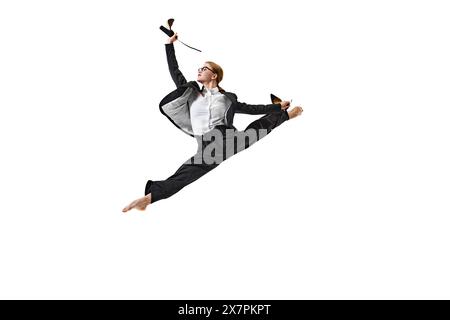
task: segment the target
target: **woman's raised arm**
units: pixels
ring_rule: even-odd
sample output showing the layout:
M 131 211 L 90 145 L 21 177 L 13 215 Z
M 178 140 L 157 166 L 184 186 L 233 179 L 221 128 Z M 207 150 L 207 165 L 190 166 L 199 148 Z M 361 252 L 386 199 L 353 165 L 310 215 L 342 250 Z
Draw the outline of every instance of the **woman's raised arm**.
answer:
M 173 43 L 177 40 L 177 33 L 176 33 L 171 37 L 169 38 L 168 43 L 165 44 L 166 49 L 166 53 L 168 65 L 171 76 L 177 87 L 177 88 L 186 83 L 187 83 L 187 81 L 182 73 L 179 69 L 175 54 L 175 51 Z

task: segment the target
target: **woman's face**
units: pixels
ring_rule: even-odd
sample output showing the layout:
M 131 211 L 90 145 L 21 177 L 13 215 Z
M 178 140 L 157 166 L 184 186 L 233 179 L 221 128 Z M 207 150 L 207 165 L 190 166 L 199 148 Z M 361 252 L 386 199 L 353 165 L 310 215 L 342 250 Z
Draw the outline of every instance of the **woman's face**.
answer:
M 209 64 L 205 63 L 200 69 L 199 67 L 197 81 L 201 83 L 203 83 L 208 82 L 217 78 L 217 75 L 213 72 L 211 67 Z

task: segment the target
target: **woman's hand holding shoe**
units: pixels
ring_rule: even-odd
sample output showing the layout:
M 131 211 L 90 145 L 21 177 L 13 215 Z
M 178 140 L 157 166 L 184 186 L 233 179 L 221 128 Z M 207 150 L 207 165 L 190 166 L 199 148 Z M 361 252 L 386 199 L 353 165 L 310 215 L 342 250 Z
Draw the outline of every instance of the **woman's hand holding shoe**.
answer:
M 170 43 L 174 43 L 177 39 L 178 35 L 177 37 L 177 33 L 174 34 L 174 35 L 169 38 L 167 43 L 170 44 Z

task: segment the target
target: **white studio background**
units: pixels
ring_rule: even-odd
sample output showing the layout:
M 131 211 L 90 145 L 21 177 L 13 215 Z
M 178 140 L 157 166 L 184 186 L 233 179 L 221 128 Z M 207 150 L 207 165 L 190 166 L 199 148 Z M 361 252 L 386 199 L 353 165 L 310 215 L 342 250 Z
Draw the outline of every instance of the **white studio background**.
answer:
M 0 3 L 0 126 L 1 145 L 0 194 L 0 298 L 12 299 L 369 299 L 450 298 L 449 223 L 449 90 L 450 86 L 449 12 L 445 1 L 243 1 L 173 1 L 157 3 L 148 1 L 4 1 Z M 207 59 L 220 63 L 226 72 L 221 87 L 236 93 L 240 102 L 269 103 L 270 92 L 305 108 L 302 116 L 275 129 L 270 135 L 169 198 L 140 211 L 120 212 L 131 201 L 142 196 L 147 179 L 165 179 L 196 151 L 196 141 L 176 128 L 158 110 L 159 101 L 175 88 L 168 71 L 164 46 L 168 38 L 158 28 L 173 16 L 179 39 L 202 50 L 201 54 L 176 42 L 175 47 L 180 67 L 188 80 L 195 80 L 197 68 Z M 241 129 L 258 116 L 236 115 L 234 124 Z

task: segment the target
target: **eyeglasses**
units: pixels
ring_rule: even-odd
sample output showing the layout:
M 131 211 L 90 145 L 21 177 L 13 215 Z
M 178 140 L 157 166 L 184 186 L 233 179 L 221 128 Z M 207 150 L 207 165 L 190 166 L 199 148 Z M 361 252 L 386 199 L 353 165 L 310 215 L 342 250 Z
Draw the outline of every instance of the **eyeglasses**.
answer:
M 215 73 L 213 70 L 205 66 L 204 66 L 198 69 L 198 71 L 199 73 L 204 71 L 209 70 L 214 73 Z

